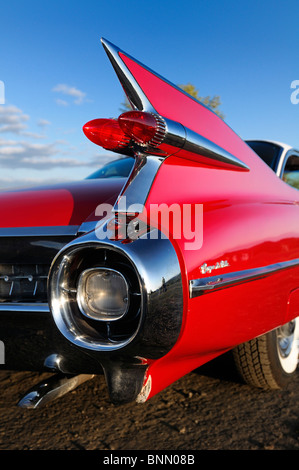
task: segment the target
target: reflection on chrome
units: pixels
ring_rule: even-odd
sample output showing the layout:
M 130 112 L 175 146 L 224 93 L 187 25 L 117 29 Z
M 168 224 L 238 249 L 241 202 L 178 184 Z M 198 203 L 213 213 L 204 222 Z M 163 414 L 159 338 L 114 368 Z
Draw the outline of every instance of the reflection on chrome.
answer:
M 122 243 L 122 240 L 106 240 L 102 242 L 97 239 L 95 232 L 90 232 L 67 245 L 56 257 L 51 268 L 49 278 L 49 303 L 54 320 L 61 333 L 69 340 L 78 346 L 92 351 L 107 351 L 118 350 L 134 342 L 135 353 L 141 356 L 146 351 L 153 357 L 159 357 L 169 351 L 177 339 L 181 328 L 183 304 L 182 282 L 179 262 L 174 248 L 168 239 L 156 236 L 153 240 L 141 237 L 128 243 Z M 107 271 L 108 269 L 121 275 L 128 286 L 128 311 L 119 314 L 117 320 L 105 319 L 105 314 L 86 316 L 87 302 L 82 302 L 82 286 L 78 288 L 84 277 L 85 272 Z

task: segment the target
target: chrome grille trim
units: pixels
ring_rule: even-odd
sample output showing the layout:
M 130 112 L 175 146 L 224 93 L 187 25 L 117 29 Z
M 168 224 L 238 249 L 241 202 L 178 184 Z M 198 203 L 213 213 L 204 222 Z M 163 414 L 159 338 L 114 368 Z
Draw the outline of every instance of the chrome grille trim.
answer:
M 24 263 L 20 264 L 12 263 L 0 263 L 0 302 L 27 302 L 35 301 L 47 302 L 47 282 L 50 265 L 48 264 L 34 264 Z
M 0 228 L 0 305 L 15 304 L 48 303 L 47 285 L 50 266 L 54 258 L 62 247 L 78 236 L 78 225 L 70 225 L 68 226 Z M 2 310 L 8 309 L 3 305 Z

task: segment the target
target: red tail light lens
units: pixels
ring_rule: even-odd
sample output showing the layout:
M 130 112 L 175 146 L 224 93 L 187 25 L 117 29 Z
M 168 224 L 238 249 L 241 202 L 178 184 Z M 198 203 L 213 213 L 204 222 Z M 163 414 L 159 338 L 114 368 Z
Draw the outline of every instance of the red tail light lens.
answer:
M 164 120 L 160 116 L 153 114 L 145 112 L 137 111 L 129 111 L 119 116 L 118 121 L 120 126 L 124 133 L 133 139 L 137 143 L 141 145 L 149 145 L 155 147 L 159 145 L 162 142 L 166 132 L 166 128 Z
M 83 126 L 83 131 L 87 138 L 96 144 L 108 150 L 117 150 L 121 149 L 125 147 L 130 143 L 130 139 L 122 130 L 119 125 L 118 121 L 113 119 L 97 119 L 90 121 Z

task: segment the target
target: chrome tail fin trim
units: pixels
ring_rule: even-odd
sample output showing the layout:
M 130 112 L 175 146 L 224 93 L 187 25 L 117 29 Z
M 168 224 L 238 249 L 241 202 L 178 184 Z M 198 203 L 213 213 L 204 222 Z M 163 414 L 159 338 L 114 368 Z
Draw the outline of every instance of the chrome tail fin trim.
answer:
M 124 90 L 133 109 L 150 112 L 157 113 L 147 97 L 142 90 L 140 86 L 132 74 L 128 69 L 120 57 L 118 53 L 123 53 L 127 55 L 126 53 L 110 42 L 103 38 L 101 38 L 101 42 L 116 73 Z

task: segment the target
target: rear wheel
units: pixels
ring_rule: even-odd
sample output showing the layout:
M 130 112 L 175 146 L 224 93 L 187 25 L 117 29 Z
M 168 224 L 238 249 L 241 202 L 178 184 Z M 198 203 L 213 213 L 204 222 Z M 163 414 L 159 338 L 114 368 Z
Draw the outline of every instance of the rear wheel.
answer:
M 249 341 L 238 346 L 233 350 L 234 361 L 241 376 L 247 384 L 266 389 L 277 389 L 284 388 L 296 373 L 298 363 L 299 347 L 299 316 L 296 319 L 266 334 Z

